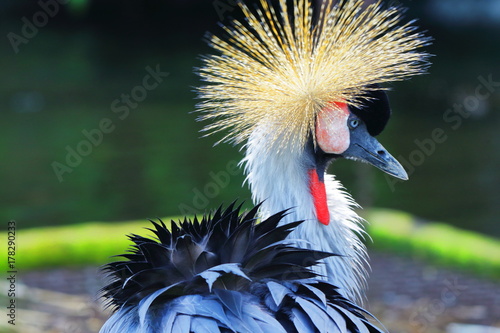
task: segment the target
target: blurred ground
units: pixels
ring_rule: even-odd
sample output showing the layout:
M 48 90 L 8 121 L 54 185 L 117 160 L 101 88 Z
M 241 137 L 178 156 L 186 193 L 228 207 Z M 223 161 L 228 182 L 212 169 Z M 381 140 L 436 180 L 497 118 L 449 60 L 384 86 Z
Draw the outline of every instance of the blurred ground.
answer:
M 370 277 L 367 308 L 383 323 L 390 332 L 413 333 L 441 332 L 454 333 L 500 333 L 500 281 L 490 281 L 459 272 L 430 266 L 417 260 L 398 257 L 392 254 L 372 252 L 371 257 L 372 272 Z M 53 333 L 59 332 L 84 333 L 97 332 L 109 314 L 102 307 L 96 296 L 103 282 L 97 273 L 97 268 L 92 267 L 78 270 L 63 269 L 28 272 L 20 275 L 22 282 L 18 286 L 20 294 L 18 300 L 20 308 L 17 318 L 16 332 L 29 333 L 48 332 Z M 9 332 L 5 326 L 0 326 L 0 332 Z

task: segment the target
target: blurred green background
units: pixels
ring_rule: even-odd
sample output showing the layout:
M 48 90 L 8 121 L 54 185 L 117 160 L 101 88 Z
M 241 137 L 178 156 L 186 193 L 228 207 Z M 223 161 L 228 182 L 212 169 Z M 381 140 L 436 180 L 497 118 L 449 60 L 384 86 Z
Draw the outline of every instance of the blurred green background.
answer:
M 200 138 L 201 125 L 192 112 L 196 103 L 193 87 L 200 85 L 193 69 L 201 64 L 200 55 L 211 52 L 204 40 L 206 31 L 221 32 L 216 22 L 239 16 L 231 0 L 209 0 L 81 0 L 45 2 L 5 0 L 0 3 L 0 117 L 0 181 L 0 221 L 16 220 L 19 228 L 100 220 L 113 221 L 172 216 L 209 209 L 238 198 L 249 200 L 249 192 L 242 184 L 245 176 L 235 166 L 242 156 L 238 149 L 227 145 L 212 147 L 218 137 Z M 392 85 L 390 95 L 393 111 L 391 122 L 379 139 L 404 164 L 410 175 L 409 182 L 396 182 L 375 169 L 349 161 L 335 162 L 330 171 L 338 176 L 361 205 L 400 209 L 425 219 L 442 220 L 459 227 L 499 236 L 500 194 L 500 3 L 495 0 L 444 0 L 392 1 L 408 7 L 407 18 L 420 17 L 418 24 L 435 40 L 427 50 L 434 55 L 430 74 Z M 164 73 L 155 89 L 145 89 L 143 80 L 157 68 Z M 98 131 L 104 120 L 105 131 Z M 147 79 L 150 88 L 155 81 Z

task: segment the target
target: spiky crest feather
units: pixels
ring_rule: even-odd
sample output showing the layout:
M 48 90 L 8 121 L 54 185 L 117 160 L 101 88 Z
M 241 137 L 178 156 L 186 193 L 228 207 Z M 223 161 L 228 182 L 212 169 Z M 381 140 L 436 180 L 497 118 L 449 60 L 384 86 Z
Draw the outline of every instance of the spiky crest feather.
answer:
M 311 0 L 292 0 L 293 9 L 288 8 L 287 0 L 279 0 L 280 7 L 277 11 L 267 0 L 260 0 L 260 7 L 253 11 L 241 2 L 239 4 L 247 22 L 233 21 L 223 28 L 228 38 L 210 37 L 211 46 L 220 54 L 207 56 L 198 72 L 206 84 L 198 89 L 199 97 L 203 99 L 196 109 L 203 112 L 201 119 L 214 120 L 204 130 L 210 133 L 231 129 L 221 140 L 237 143 L 247 140 L 256 127 L 265 123 L 275 135 L 273 142 L 279 142 L 274 149 L 287 144 L 297 149 L 303 148 L 310 133 L 314 136 L 315 118 L 327 104 L 337 101 L 345 101 L 358 106 L 364 96 L 375 84 L 404 79 L 409 76 L 424 73 L 427 66 L 427 54 L 417 50 L 428 43 L 428 39 L 416 31 L 411 22 L 400 25 L 402 9 L 394 7 L 384 9 L 379 1 L 364 8 L 364 0 L 342 0 L 334 6 L 334 0 L 326 0 L 321 7 L 315 23 Z

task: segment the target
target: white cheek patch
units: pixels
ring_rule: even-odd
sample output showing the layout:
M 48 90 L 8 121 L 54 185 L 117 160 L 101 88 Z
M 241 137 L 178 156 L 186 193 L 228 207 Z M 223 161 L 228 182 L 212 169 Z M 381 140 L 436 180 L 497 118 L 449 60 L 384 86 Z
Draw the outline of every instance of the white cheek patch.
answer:
M 350 135 L 347 123 L 349 115 L 347 104 L 337 102 L 331 104 L 324 108 L 317 118 L 316 127 L 316 139 L 319 146 L 325 153 L 340 154 L 346 151 L 350 144 Z

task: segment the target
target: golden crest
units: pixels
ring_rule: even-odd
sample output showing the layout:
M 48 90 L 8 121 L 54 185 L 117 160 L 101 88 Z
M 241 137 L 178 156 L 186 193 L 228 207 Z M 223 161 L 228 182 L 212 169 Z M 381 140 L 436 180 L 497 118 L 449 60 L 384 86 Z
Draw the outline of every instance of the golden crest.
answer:
M 430 41 L 415 29 L 411 22 L 401 25 L 402 9 L 397 7 L 385 8 L 380 1 L 365 7 L 364 0 L 324 1 L 316 14 L 310 0 L 280 0 L 278 9 L 274 7 L 266 0 L 260 0 L 260 6 L 252 11 L 244 3 L 239 4 L 246 18 L 245 22 L 233 21 L 223 28 L 227 35 L 224 39 L 213 35 L 209 42 L 218 54 L 206 56 L 198 73 L 206 84 L 197 89 L 202 102 L 198 104 L 197 111 L 202 112 L 200 119 L 213 121 L 203 129 L 209 134 L 221 131 L 228 130 L 221 141 L 236 143 L 244 142 L 258 126 L 264 126 L 271 135 L 271 143 L 277 143 L 299 149 L 303 147 L 310 135 L 314 135 L 316 117 L 328 104 L 344 101 L 354 105 L 359 104 L 369 85 L 401 80 L 413 75 L 424 73 L 428 65 L 428 54 L 419 50 Z

